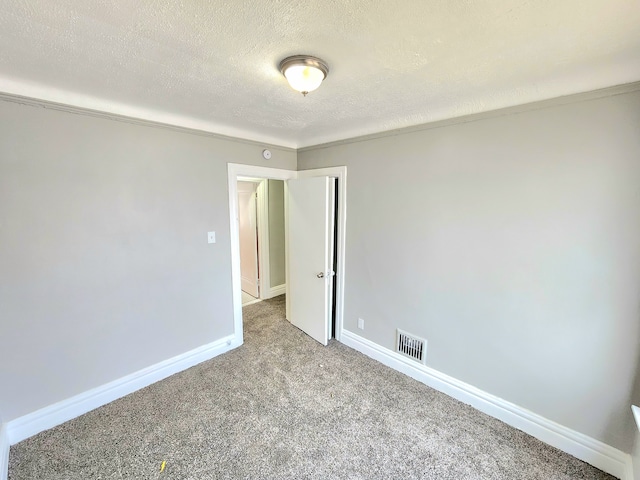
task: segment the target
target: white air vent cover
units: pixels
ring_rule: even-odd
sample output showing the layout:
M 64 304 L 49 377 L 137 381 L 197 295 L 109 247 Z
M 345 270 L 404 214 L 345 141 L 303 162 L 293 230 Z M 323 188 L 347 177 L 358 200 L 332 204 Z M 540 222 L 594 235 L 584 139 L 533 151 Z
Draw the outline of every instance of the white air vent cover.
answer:
M 396 351 L 423 364 L 426 364 L 426 351 L 427 341 L 414 335 L 408 333 L 399 329 L 397 329 Z

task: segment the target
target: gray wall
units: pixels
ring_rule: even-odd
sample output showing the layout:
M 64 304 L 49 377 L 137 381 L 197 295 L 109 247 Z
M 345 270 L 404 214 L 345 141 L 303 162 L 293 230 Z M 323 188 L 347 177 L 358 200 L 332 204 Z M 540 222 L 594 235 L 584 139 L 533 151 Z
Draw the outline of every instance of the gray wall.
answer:
M 8 103 L 0 102 L 0 385 L 1 414 L 5 422 L 233 333 L 227 173 L 227 162 L 252 163 L 295 170 L 296 152 L 273 148 L 273 157 L 267 165 L 261 157 L 262 146 Z M 218 243 L 209 246 L 206 239 L 207 231 L 216 230 Z
M 280 180 L 268 180 L 268 199 L 269 221 L 269 267 L 270 287 L 276 287 L 286 283 L 285 264 L 285 239 L 284 216 L 284 181 Z
M 639 351 L 640 233 L 640 92 L 479 120 L 473 122 L 298 152 L 298 169 L 348 165 L 345 328 L 392 350 L 397 327 L 427 338 L 429 366 L 627 452 L 631 451 L 634 428 L 629 407 Z M 365 330 L 357 330 L 357 317 L 365 318 Z

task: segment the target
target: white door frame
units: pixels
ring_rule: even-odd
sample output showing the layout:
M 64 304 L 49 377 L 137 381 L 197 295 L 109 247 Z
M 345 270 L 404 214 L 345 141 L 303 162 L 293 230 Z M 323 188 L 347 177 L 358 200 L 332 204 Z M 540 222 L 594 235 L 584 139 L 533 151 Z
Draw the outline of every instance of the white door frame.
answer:
M 346 226 L 346 195 L 347 191 L 346 176 L 347 171 L 345 166 L 302 171 L 280 169 L 251 165 L 228 163 L 228 181 L 230 224 L 230 245 L 232 265 L 232 289 L 234 324 L 234 345 L 239 347 L 243 342 L 243 331 L 240 262 L 238 223 L 238 198 L 237 185 L 238 177 L 245 177 L 284 180 L 316 176 L 329 176 L 338 178 L 338 231 L 336 248 L 338 257 L 336 274 L 338 275 L 336 287 L 336 327 L 335 336 L 337 340 L 341 340 L 343 328 L 345 270 Z M 287 281 L 286 292 L 288 296 L 289 285 Z M 286 268 L 288 278 L 288 260 Z M 285 239 L 289 233 L 285 231 Z M 287 208 L 285 195 L 285 209 Z

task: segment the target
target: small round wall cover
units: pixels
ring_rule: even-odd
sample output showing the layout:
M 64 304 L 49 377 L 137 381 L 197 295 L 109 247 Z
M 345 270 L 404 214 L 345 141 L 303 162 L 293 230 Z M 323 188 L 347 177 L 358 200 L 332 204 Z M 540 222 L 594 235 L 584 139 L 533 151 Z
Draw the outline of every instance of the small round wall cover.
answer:
M 272 155 L 270 151 L 271 150 L 266 149 L 264 151 L 263 149 L 262 155 L 264 158 L 264 159 L 268 160 L 270 159 Z

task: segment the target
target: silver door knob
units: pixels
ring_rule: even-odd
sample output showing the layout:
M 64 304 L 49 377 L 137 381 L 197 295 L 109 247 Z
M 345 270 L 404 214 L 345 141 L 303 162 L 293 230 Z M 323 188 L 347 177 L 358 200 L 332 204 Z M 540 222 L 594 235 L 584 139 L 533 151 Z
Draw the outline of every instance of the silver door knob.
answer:
M 324 278 L 324 272 L 321 272 L 317 274 L 317 278 Z

